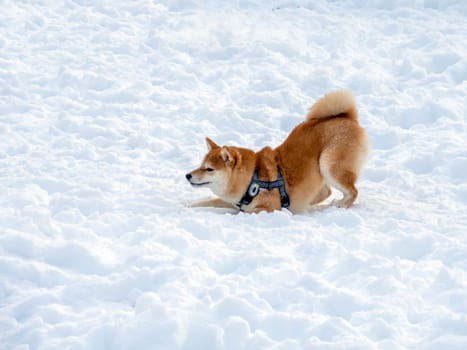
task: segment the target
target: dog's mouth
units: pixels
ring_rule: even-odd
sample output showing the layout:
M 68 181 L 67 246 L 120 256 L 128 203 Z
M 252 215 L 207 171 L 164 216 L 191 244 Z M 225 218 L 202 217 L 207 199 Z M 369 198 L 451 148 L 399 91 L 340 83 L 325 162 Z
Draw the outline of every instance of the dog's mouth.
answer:
M 195 187 L 199 187 L 207 185 L 211 183 L 212 182 L 208 182 L 196 183 L 190 181 L 190 184 Z

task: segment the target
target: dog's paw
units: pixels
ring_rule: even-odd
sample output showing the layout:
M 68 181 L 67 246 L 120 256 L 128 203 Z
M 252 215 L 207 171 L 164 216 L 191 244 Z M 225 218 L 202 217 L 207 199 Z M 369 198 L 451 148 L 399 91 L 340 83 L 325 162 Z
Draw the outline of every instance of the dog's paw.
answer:
M 341 199 L 334 199 L 331 203 L 332 206 L 335 206 L 339 208 L 344 208 L 346 209 L 351 207 L 353 203 L 353 201 L 345 198 L 345 197 Z

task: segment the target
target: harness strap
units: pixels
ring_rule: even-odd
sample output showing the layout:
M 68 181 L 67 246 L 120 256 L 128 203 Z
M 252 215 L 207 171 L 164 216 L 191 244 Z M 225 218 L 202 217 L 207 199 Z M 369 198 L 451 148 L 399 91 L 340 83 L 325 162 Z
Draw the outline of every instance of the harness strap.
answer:
M 259 194 L 260 189 L 265 189 L 269 191 L 278 188 L 280 193 L 281 199 L 281 207 L 286 208 L 290 207 L 290 202 L 289 198 L 285 189 L 285 183 L 279 168 L 278 169 L 278 179 L 274 181 L 270 182 L 262 181 L 258 179 L 258 174 L 256 170 L 255 171 L 247 191 L 240 201 L 237 205 L 240 209 L 243 205 L 247 205 L 251 203 L 254 198 Z

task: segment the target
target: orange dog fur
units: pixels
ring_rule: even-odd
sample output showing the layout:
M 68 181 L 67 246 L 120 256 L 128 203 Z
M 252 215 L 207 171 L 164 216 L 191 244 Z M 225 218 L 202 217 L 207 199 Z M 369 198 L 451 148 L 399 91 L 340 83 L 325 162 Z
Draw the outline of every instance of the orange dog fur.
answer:
M 331 186 L 343 193 L 343 198 L 334 202 L 335 206 L 347 208 L 353 204 L 357 196 L 358 192 L 355 186 L 359 173 L 369 153 L 369 141 L 363 128 L 359 125 L 356 105 L 352 94 L 344 89 L 326 95 L 313 105 L 306 116 L 305 121 L 295 127 L 283 143 L 275 149 L 266 147 L 257 152 L 244 148 L 232 146 L 220 146 L 210 139 L 206 138 L 208 149 L 201 166 L 185 176 L 192 186 L 210 188 L 217 197 L 192 205 L 204 207 L 208 206 L 234 208 L 248 189 L 255 169 L 261 181 L 275 181 L 278 177 L 278 167 L 282 174 L 290 201 L 289 210 L 293 213 L 302 213 L 329 197 L 331 193 Z M 281 209 L 279 189 L 267 190 L 262 189 L 249 205 L 242 206 L 243 211 L 256 213 L 264 210 L 268 212 Z

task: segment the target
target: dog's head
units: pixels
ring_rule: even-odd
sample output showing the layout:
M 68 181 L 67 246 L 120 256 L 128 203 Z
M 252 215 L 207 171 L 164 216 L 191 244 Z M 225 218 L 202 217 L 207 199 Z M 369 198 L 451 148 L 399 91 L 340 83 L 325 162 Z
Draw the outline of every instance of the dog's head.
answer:
M 206 187 L 212 190 L 213 193 L 221 197 L 225 196 L 227 190 L 229 186 L 229 181 L 238 157 L 235 147 L 220 146 L 210 139 L 206 137 L 206 143 L 208 148 L 208 152 L 205 156 L 203 161 L 200 167 L 186 174 L 186 178 L 193 187 Z

